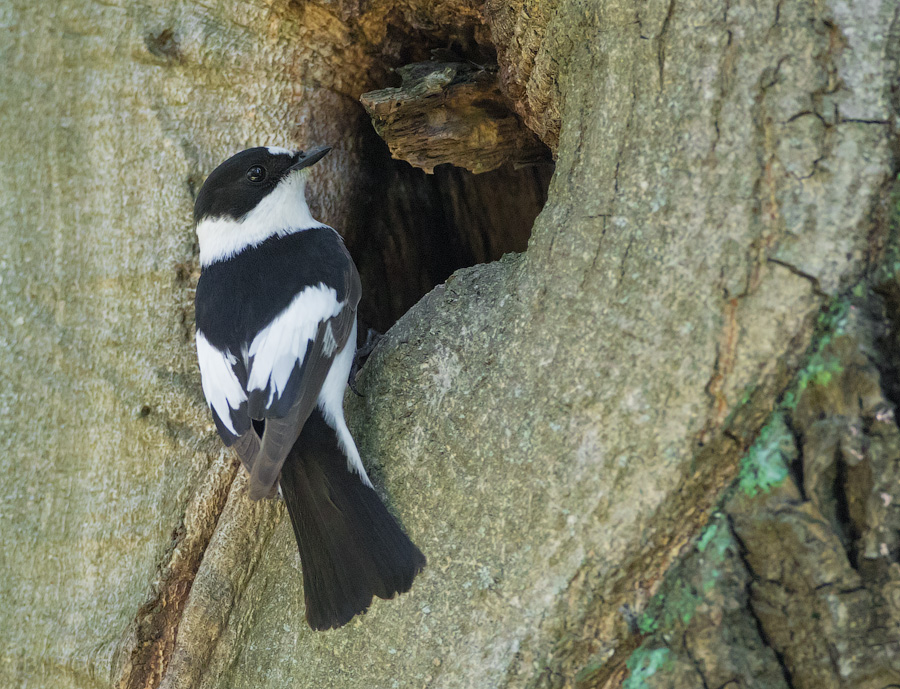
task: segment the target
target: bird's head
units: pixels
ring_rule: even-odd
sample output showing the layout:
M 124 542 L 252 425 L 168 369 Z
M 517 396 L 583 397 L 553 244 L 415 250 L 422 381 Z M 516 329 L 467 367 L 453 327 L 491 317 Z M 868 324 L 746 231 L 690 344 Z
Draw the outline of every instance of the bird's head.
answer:
M 332 148 L 320 147 L 307 151 L 297 151 L 272 146 L 251 148 L 236 154 L 221 164 L 208 176 L 195 200 L 194 217 L 200 242 L 201 266 L 229 258 L 247 247 L 256 245 L 270 237 L 321 225 L 311 217 L 305 198 L 306 175 L 310 166 L 322 159 Z
M 222 163 L 210 174 L 201 188 L 195 203 L 194 218 L 198 223 L 207 218 L 230 218 L 240 221 L 266 198 L 284 186 L 293 186 L 292 192 L 304 193 L 305 181 L 303 172 L 331 151 L 330 147 L 319 147 L 306 152 L 271 146 L 252 148 L 239 152 Z

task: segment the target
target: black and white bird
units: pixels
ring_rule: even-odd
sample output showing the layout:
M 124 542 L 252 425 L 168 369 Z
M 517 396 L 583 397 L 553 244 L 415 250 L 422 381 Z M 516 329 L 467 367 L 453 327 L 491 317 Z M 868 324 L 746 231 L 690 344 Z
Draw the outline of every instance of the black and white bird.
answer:
M 343 398 L 356 349 L 356 313 L 361 294 L 359 274 L 338 232 L 312 218 L 304 195 L 308 168 L 328 153 L 329 147 L 297 152 L 275 146 L 244 150 L 225 161 L 210 174 L 197 196 L 194 213 L 200 249 L 201 276 L 196 291 L 196 343 L 203 389 L 221 439 L 236 451 L 249 476 L 249 496 L 255 500 L 271 495 L 277 482 L 286 503 L 300 551 L 307 619 L 312 629 L 338 628 L 370 606 L 373 595 L 386 598 L 408 591 L 426 559 L 397 524 L 374 491 L 344 418 Z

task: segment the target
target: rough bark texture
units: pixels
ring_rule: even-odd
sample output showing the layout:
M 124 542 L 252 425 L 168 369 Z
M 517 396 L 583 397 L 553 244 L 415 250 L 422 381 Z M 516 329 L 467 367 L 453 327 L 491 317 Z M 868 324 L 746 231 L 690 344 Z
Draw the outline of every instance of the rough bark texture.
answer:
M 895 162 L 900 2 L 889 0 L 799 2 L 623 1 L 415 2 L 107 2 L 31 3 L 13 0 L 0 9 L 0 185 L 0 467 L 0 682 L 3 686 L 212 688 L 217 687 L 883 687 L 897 682 L 898 462 L 896 336 L 887 330 L 900 302 L 889 232 Z M 466 54 L 496 52 L 502 85 L 520 117 L 558 157 L 548 196 L 525 252 L 457 272 L 396 322 L 361 374 L 362 399 L 347 398 L 350 421 L 373 477 L 430 562 L 410 594 L 382 603 L 341 631 L 317 635 L 304 626 L 298 557 L 282 504 L 246 500 L 243 479 L 218 441 L 203 403 L 191 340 L 197 252 L 190 220 L 192 194 L 216 162 L 245 145 L 334 143 L 310 187 L 319 216 L 345 231 L 352 249 L 392 232 L 371 196 L 374 148 L 359 95 L 392 84 L 390 69 L 450 46 Z M 403 270 L 381 284 L 367 285 L 372 312 L 387 322 L 417 293 Z M 414 265 L 427 241 L 413 237 L 400 268 Z M 384 285 L 405 294 L 392 303 Z M 402 208 L 404 194 L 384 198 Z

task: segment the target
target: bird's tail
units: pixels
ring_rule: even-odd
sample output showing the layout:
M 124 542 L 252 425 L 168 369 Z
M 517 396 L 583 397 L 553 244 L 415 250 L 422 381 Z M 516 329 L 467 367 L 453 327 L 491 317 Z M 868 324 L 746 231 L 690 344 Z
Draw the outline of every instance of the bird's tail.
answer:
M 409 590 L 415 577 L 427 563 L 425 557 L 406 535 L 388 511 L 373 489 L 363 484 L 359 475 L 348 470 L 346 457 L 339 447 L 336 434 L 316 408 L 309 418 L 281 470 L 280 484 L 293 526 L 299 549 L 303 574 L 307 621 L 313 629 L 322 630 L 339 627 L 370 607 L 373 595 L 386 599 Z

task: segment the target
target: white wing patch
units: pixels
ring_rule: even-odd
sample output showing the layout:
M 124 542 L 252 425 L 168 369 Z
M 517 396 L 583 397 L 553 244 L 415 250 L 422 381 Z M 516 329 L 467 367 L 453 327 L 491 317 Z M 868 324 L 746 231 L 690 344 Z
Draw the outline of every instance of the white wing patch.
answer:
M 214 409 L 220 420 L 233 434 L 237 435 L 231 417 L 231 411 L 240 407 L 241 404 L 247 401 L 247 396 L 233 370 L 236 359 L 230 352 L 224 352 L 212 346 L 201 332 L 196 332 L 196 345 L 204 395 L 210 407 Z
M 338 346 L 338 344 L 334 336 L 334 335 L 330 321 L 326 326 L 323 337 L 323 354 L 327 357 L 331 357 L 334 353 Z
M 338 301 L 335 289 L 320 283 L 300 292 L 284 310 L 264 329 L 258 333 L 251 343 L 248 351 L 251 361 L 248 379 L 248 390 L 261 390 L 270 389 L 269 406 L 282 393 L 295 366 L 304 359 L 309 343 L 315 339 L 320 322 L 338 315 L 345 303 Z

